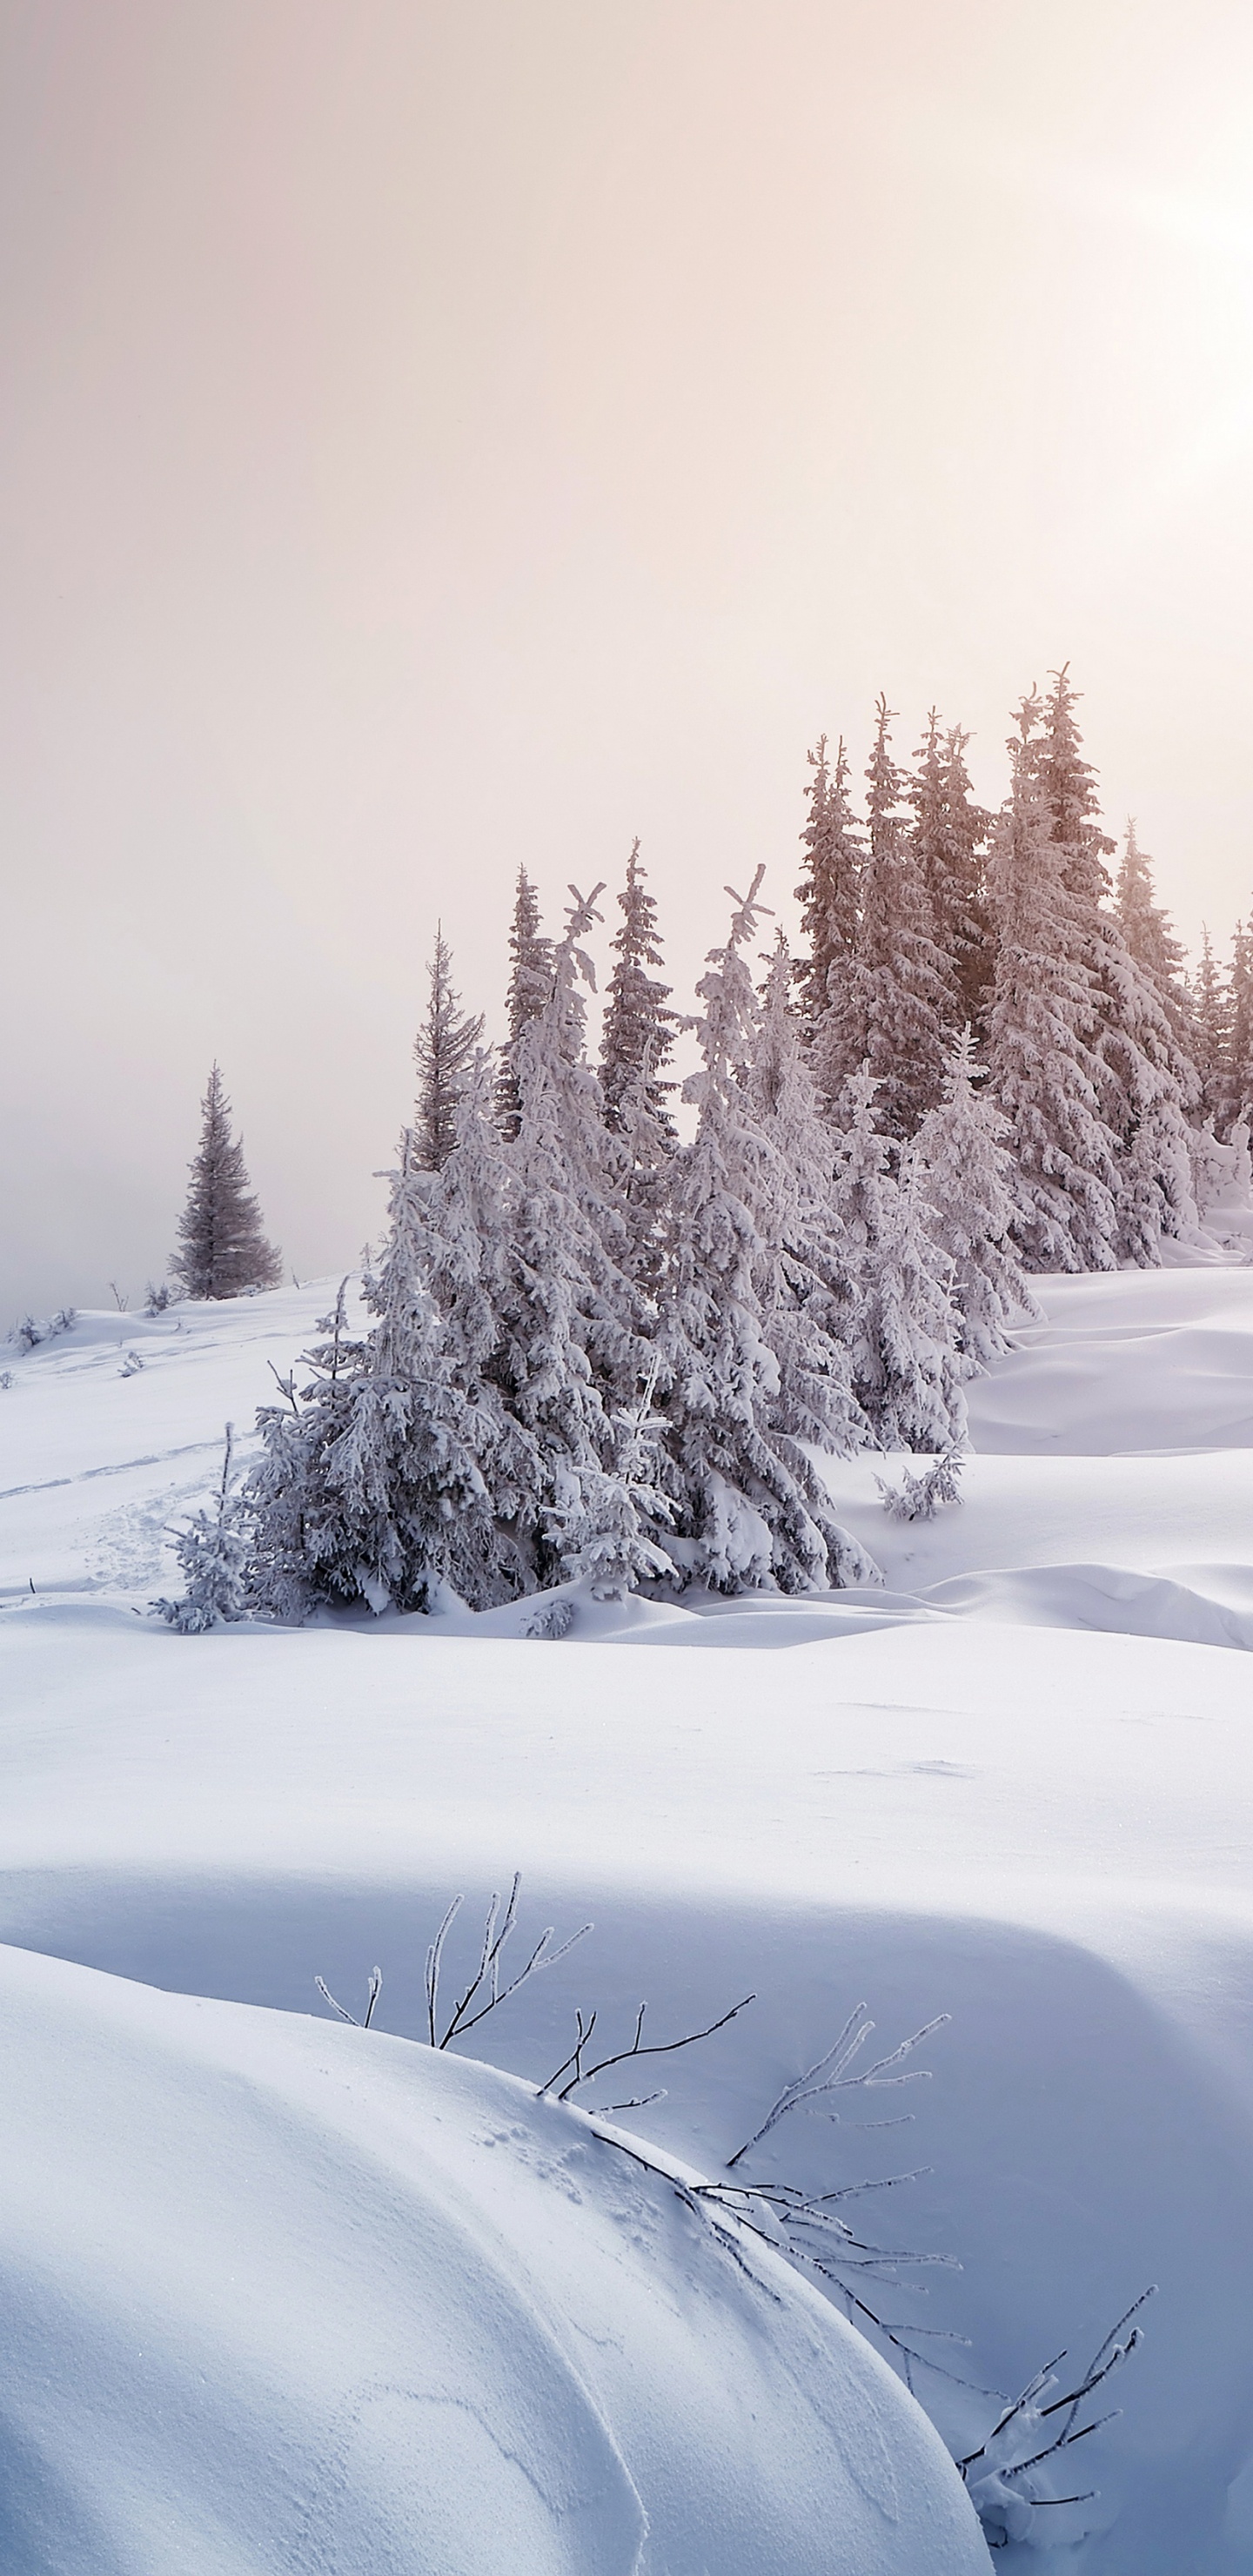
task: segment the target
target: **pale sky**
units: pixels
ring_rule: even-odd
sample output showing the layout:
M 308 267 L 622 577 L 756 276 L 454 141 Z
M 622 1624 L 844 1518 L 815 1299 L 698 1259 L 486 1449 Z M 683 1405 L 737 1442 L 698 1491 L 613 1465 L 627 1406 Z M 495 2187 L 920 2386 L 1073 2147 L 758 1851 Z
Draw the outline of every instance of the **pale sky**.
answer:
M 976 786 L 997 803 L 1011 703 L 1068 658 L 1113 830 L 1132 812 L 1183 932 L 1222 939 L 1253 899 L 1248 763 L 1253 572 L 1253 9 L 1232 0 L 531 0 L 0 0 L 0 833 L 3 929 L 0 1316 L 141 1292 L 169 1253 L 209 1061 L 220 1058 L 269 1226 L 301 1276 L 352 1262 L 382 1211 L 377 1180 L 411 1102 L 410 1045 L 439 914 L 467 997 L 498 1028 L 513 872 L 526 863 L 555 922 L 568 880 L 616 883 L 638 832 L 682 1003 L 726 914 L 723 890 L 766 862 L 765 896 L 789 916 L 809 742 L 845 731 L 860 769 L 880 688 L 911 751 L 929 703 L 972 728 Z

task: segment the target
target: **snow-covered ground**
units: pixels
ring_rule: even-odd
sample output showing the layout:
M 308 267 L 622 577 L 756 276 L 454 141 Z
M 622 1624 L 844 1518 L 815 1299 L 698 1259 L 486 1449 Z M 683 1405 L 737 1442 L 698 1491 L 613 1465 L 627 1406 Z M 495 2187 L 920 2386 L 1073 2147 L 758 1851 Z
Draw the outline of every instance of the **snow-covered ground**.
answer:
M 1253 1663 L 1253 1272 L 1216 1268 L 1047 1282 L 1047 1317 L 975 1394 L 965 1503 L 924 1526 L 890 1522 L 864 1460 L 833 1470 L 835 1492 L 888 1578 L 880 1594 L 612 1614 L 579 1601 L 560 1643 L 522 1638 L 520 1613 L 176 1637 L 137 1611 L 174 1577 L 162 1531 L 212 1483 L 225 1418 L 245 1430 L 328 1301 L 325 1286 L 152 1318 L 96 1316 L 22 1358 L 0 1398 L 0 1937 L 10 2085 L 0 2262 L 19 2323 L 0 2420 L 9 2556 L 24 2575 L 202 2568 L 740 2571 L 932 2571 L 984 2563 L 973 2518 L 906 2394 L 764 2253 L 751 2285 L 675 2194 L 532 2091 L 570 2047 L 576 2007 L 624 2042 L 642 1996 L 660 2038 L 707 2022 L 752 1988 L 757 2000 L 731 2027 L 661 2069 L 667 2098 L 618 2119 L 690 2168 L 713 2175 L 864 1995 L 889 2046 L 940 2011 L 953 2017 L 920 2051 L 931 2082 L 781 2123 L 756 2170 L 815 2190 L 926 2167 L 883 2201 L 851 2204 L 883 2242 L 961 2259 L 875 2294 L 904 2326 L 967 2338 L 940 2351 L 975 2389 L 915 2374 L 945 2437 L 973 2448 L 996 2405 L 1064 2344 L 1080 2362 L 1150 2280 L 1145 2342 L 1110 2397 L 1126 2412 L 1074 2455 L 1100 2503 L 1046 2510 L 998 2563 L 1103 2576 L 1233 2576 L 1253 2565 Z M 474 1906 L 523 1868 L 522 1927 L 596 1930 L 498 2013 L 477 2044 L 532 2090 L 383 2035 L 421 2032 L 423 1956 L 450 1894 L 468 1891 L 449 1966 L 472 1958 Z M 361 2035 L 327 2019 L 314 1974 L 358 2010 L 375 1960 L 386 1976 L 375 2030 Z M 857 2125 L 910 2110 L 905 2130 Z

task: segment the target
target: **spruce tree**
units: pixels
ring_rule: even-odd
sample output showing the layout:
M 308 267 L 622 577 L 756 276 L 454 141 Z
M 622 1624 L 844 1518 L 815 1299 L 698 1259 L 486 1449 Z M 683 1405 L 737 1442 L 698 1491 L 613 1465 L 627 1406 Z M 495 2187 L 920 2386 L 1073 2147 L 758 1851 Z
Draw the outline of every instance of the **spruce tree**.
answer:
M 1011 794 L 998 822 L 988 869 L 988 892 L 998 946 L 989 1025 L 989 1089 L 1008 1123 L 1017 1242 L 1026 1267 L 1031 1271 L 1109 1269 L 1116 1265 L 1117 1209 L 1116 1140 L 1101 1113 L 1109 1082 L 1099 1051 L 1103 1009 L 1092 961 L 1090 888 L 1077 896 L 1067 878 L 1068 845 L 1056 837 L 1041 755 L 1040 702 L 1033 692 L 1021 703 L 1011 744 Z
M 667 1103 L 676 1085 L 661 1078 L 673 1048 L 676 1015 L 666 1007 L 671 988 L 645 970 L 665 964 L 657 926 L 655 901 L 648 889 L 636 838 L 628 860 L 625 885 L 617 900 L 624 919 L 611 944 L 617 961 L 610 980 L 603 1023 L 600 1056 L 600 1078 L 606 1124 L 620 1133 L 625 1127 L 628 1098 L 651 1119 L 659 1138 L 668 1146 L 674 1142 L 675 1128 Z
M 1152 862 L 1139 847 L 1134 820 L 1129 819 L 1115 890 L 1115 908 L 1122 935 L 1131 958 L 1155 987 L 1167 1016 L 1177 1045 L 1185 1055 L 1191 1051 L 1192 1015 L 1185 979 L 1186 953 L 1182 942 L 1175 936 L 1168 915 L 1156 901 Z
M 984 1091 L 968 1026 L 955 1041 L 947 1069 L 943 1099 L 924 1117 L 915 1140 L 915 1165 L 925 1225 L 950 1267 L 950 1292 L 960 1318 L 960 1350 L 966 1375 L 980 1374 L 1007 1348 L 1012 1324 L 1043 1319 L 1013 1245 L 1012 1167 L 1005 1146 L 1006 1122 Z
M 932 709 L 906 793 L 914 815 L 914 856 L 928 895 L 933 935 L 949 987 L 947 1027 L 951 1038 L 967 1023 L 979 1029 L 986 1007 L 992 972 L 990 928 L 983 888 L 983 853 L 992 818 L 974 802 L 965 757 L 969 737 L 957 727 L 942 732 L 937 711 Z
M 908 1138 L 941 1090 L 947 1029 L 955 1008 L 954 984 L 933 937 L 930 899 L 904 810 L 904 780 L 890 754 L 890 712 L 882 695 L 878 702 L 875 744 L 868 770 L 868 855 L 863 873 L 858 965 L 865 1024 L 865 1058 L 879 1094 L 881 1123 L 893 1138 Z
M 1202 953 L 1188 985 L 1191 1051 L 1200 1084 L 1196 1113 L 1212 1130 L 1225 1112 L 1230 1044 L 1230 985 L 1217 964 L 1207 926 L 1202 928 Z
M 191 1177 L 187 1200 L 178 1228 L 179 1250 L 170 1257 L 169 1269 L 190 1297 L 218 1300 L 277 1285 L 282 1276 L 282 1254 L 264 1239 L 257 1198 L 250 1193 L 241 1140 L 230 1137 L 231 1111 L 217 1063 L 213 1064 L 202 1106 L 203 1123 L 199 1148 L 189 1168 Z
M 1222 1122 L 1225 1133 L 1242 1120 L 1248 1122 L 1253 1106 L 1253 922 L 1236 922 L 1228 991 L 1225 1059 L 1223 1078 Z
M 922 1173 L 912 1149 L 898 1150 L 898 1173 L 889 1169 L 889 1147 L 875 1120 L 875 1078 L 865 1065 L 847 1086 L 833 1188 L 833 1208 L 855 1285 L 849 1338 L 853 1393 L 881 1448 L 944 1452 L 965 1439 L 966 1416 L 959 1351 L 959 1317 L 950 1293 L 951 1264 L 934 1239 Z
M 759 1055 L 760 1007 L 743 951 L 756 928 L 760 869 L 746 899 L 737 897 L 727 944 L 713 951 L 697 993 L 706 1006 L 699 1028 L 702 1068 L 684 1087 L 700 1113 L 695 1139 L 673 1161 L 667 1224 L 667 1260 L 656 1339 L 659 1369 L 656 1407 L 665 1424 L 665 1450 L 675 1535 L 658 1534 L 682 1577 L 732 1593 L 766 1584 L 788 1592 L 876 1579 L 874 1566 L 836 1520 L 807 1443 L 845 1451 L 853 1415 L 843 1356 L 806 1324 L 804 1277 L 790 1274 L 784 1236 L 790 1186 L 783 1156 L 762 1122 L 752 1069 Z
M 537 895 L 524 867 L 519 866 L 509 944 L 511 967 L 506 1003 L 507 1039 L 501 1053 L 501 1065 L 497 1083 L 497 1113 L 503 1136 L 517 1137 L 520 1106 L 514 1055 L 524 1027 L 543 1011 L 551 993 L 553 970 L 553 944 L 542 932 Z
M 435 950 L 428 972 L 429 993 L 426 1017 L 415 1041 L 418 1092 L 413 1133 L 412 1161 L 419 1170 L 441 1170 L 455 1144 L 457 1106 L 471 1061 L 482 1040 L 483 1018 L 465 1013 L 452 981 L 452 955 L 437 923 Z
M 802 880 L 794 892 L 802 910 L 802 936 L 807 948 L 794 967 L 803 1037 L 825 1096 L 833 1099 L 864 1050 L 865 1034 L 857 964 L 860 872 L 864 863 L 864 842 L 853 816 L 849 792 L 850 768 L 844 740 L 839 741 L 833 768 L 829 762 L 826 736 L 806 755 L 812 773 L 806 793 L 809 810 L 802 836 Z

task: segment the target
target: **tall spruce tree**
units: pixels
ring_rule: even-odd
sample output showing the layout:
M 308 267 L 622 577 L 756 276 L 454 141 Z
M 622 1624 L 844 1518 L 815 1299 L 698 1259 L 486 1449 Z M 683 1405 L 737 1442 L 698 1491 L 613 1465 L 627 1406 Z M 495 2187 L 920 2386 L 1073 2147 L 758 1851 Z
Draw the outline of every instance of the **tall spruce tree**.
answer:
M 1228 1066 L 1230 1047 L 1230 986 L 1214 955 L 1208 928 L 1203 926 L 1201 955 L 1189 980 L 1190 1044 L 1200 1083 L 1196 1114 L 1213 1129 L 1223 1117 L 1226 1104 Z
M 989 1029 L 989 1091 L 1008 1122 L 1017 1242 L 1027 1269 L 1034 1271 L 1113 1268 L 1117 1259 L 1117 1140 L 1102 1115 L 1109 1084 L 1101 1055 L 1102 999 L 1094 968 L 1091 883 L 1075 892 L 1068 871 L 1069 845 L 1057 836 L 1042 751 L 1041 702 L 1033 692 L 1021 702 L 1010 743 L 1011 793 L 997 825 L 988 871 L 988 893 L 998 948 Z
M 509 944 L 511 967 L 506 1003 L 507 1034 L 497 1084 L 497 1114 L 503 1135 L 517 1137 L 521 1107 L 514 1056 L 523 1028 L 543 1011 L 551 993 L 554 962 L 553 942 L 543 934 L 536 891 L 524 868 L 519 866 Z
M 860 875 L 864 862 L 863 838 L 854 818 L 849 790 L 850 766 L 843 738 L 831 765 L 826 736 L 806 755 L 812 775 L 807 788 L 808 815 L 802 834 L 802 881 L 794 890 L 801 909 L 804 952 L 794 966 L 802 1033 L 825 1097 L 833 1099 L 864 1050 L 865 1032 L 857 957 Z
M 667 1224 L 667 1260 L 656 1336 L 658 1413 L 663 1420 L 674 1535 L 660 1537 L 681 1576 L 732 1593 L 764 1585 L 790 1592 L 877 1579 L 876 1568 L 836 1519 L 807 1443 L 846 1450 L 853 1416 L 842 1353 L 832 1353 L 827 1375 L 816 1326 L 806 1333 L 803 1280 L 790 1272 L 783 1238 L 790 1184 L 781 1153 L 762 1123 L 751 1070 L 759 1055 L 760 1007 L 743 951 L 756 931 L 760 869 L 746 898 L 735 897 L 730 933 L 697 989 L 706 1009 L 699 1025 L 702 1066 L 684 1087 L 699 1113 L 696 1137 L 673 1161 Z
M 882 1124 L 893 1138 L 907 1139 L 940 1092 L 949 1024 L 956 1006 L 953 980 L 933 936 L 930 898 L 904 808 L 905 782 L 890 753 L 890 713 L 882 695 L 878 701 L 875 745 L 867 771 L 868 853 L 863 873 L 858 962 L 865 1031 L 865 1057 L 878 1094 Z
M 282 1276 L 282 1254 L 264 1238 L 258 1200 L 250 1192 L 241 1139 L 232 1140 L 230 1105 L 215 1061 L 203 1096 L 201 1142 L 189 1168 L 191 1177 L 187 1201 L 177 1229 L 179 1246 L 169 1261 L 170 1272 L 193 1298 L 220 1300 L 277 1285 Z
M 991 817 L 974 802 L 965 756 L 969 738 L 958 726 L 943 732 L 936 709 L 932 709 L 906 790 L 914 813 L 914 856 L 929 899 L 932 934 L 941 958 L 948 986 L 947 1032 L 951 1040 L 965 1023 L 979 1029 L 986 1008 L 992 969 L 989 923 L 983 889 L 983 852 L 991 827 Z
M 624 919 L 611 943 L 616 959 L 607 994 L 600 1050 L 600 1078 L 606 1124 L 621 1133 L 625 1125 L 628 1098 L 653 1121 L 659 1138 L 672 1145 L 676 1131 L 667 1103 L 676 1086 L 663 1076 L 673 1048 L 676 1016 L 667 1006 L 671 988 L 646 970 L 664 966 L 654 897 L 649 892 L 636 838 L 628 860 L 625 885 L 617 900 Z
M 847 1085 L 831 1200 L 854 1283 L 849 1340 L 853 1392 L 877 1442 L 884 1450 L 944 1451 L 965 1439 L 966 1414 L 959 1349 L 959 1317 L 950 1292 L 951 1265 L 930 1232 L 930 1212 L 914 1150 L 897 1148 L 897 1172 L 889 1169 L 889 1146 L 875 1119 L 875 1078 L 865 1065 Z
M 1253 920 L 1236 923 L 1228 990 L 1222 1112 L 1222 1126 L 1227 1133 L 1240 1121 L 1248 1122 L 1253 1111 Z
M 966 1375 L 984 1372 L 1007 1347 L 1012 1325 L 1043 1319 L 1013 1245 L 1012 1167 L 1005 1146 L 1006 1122 L 984 1091 L 969 1026 L 958 1035 L 948 1062 L 943 1099 L 923 1119 L 914 1142 L 915 1165 L 925 1225 L 950 1267 L 950 1292 L 960 1318 L 960 1350 Z
M 428 970 L 429 992 L 426 1016 L 415 1041 L 418 1087 L 411 1160 L 419 1170 L 439 1171 L 456 1144 L 458 1104 L 470 1064 L 482 1040 L 483 1016 L 466 1014 L 452 982 L 452 955 L 442 935 L 442 923 L 437 925 L 434 954 Z
M 1192 1037 L 1192 1012 L 1185 979 L 1186 953 L 1182 942 L 1175 935 L 1168 915 L 1156 901 L 1152 862 L 1139 847 L 1134 819 L 1129 819 L 1116 883 L 1114 908 L 1129 955 L 1157 990 L 1177 1046 L 1184 1055 L 1190 1052 Z

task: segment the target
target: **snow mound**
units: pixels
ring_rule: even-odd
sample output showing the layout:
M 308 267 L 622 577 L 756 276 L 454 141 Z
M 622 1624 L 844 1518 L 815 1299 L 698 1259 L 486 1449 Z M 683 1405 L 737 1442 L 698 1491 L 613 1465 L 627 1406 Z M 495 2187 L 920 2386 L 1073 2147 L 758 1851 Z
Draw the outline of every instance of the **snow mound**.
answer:
M 676 2189 L 514 2078 L 401 2041 L 246 2007 L 181 1998 L 8 1949 L 0 1957 L 8 2100 L 0 2152 L 0 2244 L 10 2373 L 0 2429 L 0 2560 L 24 2576 L 164 2576 L 176 2567 L 212 2568 L 217 2576 L 499 2576 L 815 2576 L 972 2576 L 988 2562 L 975 2518 L 936 2436 L 896 2379 L 809 2287 L 749 2240 L 741 2266 Z
M 1180 1269 L 1042 1279 L 1033 1283 L 1048 1320 L 1017 1332 L 1014 1349 L 969 1394 L 970 1437 L 977 1452 L 1088 1455 L 1253 1447 L 1253 1269 Z

